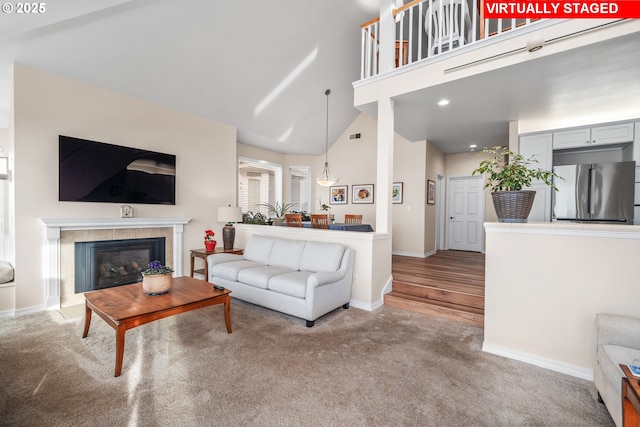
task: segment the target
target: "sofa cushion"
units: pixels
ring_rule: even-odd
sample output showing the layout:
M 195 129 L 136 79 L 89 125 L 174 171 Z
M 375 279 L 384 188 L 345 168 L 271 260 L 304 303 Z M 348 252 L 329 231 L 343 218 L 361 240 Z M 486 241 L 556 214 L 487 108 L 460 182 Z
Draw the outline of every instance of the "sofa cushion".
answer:
M 598 350 L 597 358 L 601 366 L 603 373 L 611 382 L 618 383 L 622 377 L 623 373 L 618 364 L 632 364 L 635 359 L 640 360 L 640 350 L 616 345 L 605 344 L 599 347 Z
M 225 262 L 223 263 L 214 265 L 209 272 L 211 276 L 218 277 L 231 281 L 238 281 L 238 273 L 242 270 L 253 267 L 257 265 L 254 261 L 242 260 L 240 261 Z
M 300 240 L 280 239 L 276 239 L 273 245 L 269 259 L 268 265 L 285 267 L 294 270 L 299 270 L 300 266 L 300 261 L 305 245 L 305 241 Z
M 336 271 L 340 268 L 342 259 L 344 253 L 345 247 L 339 244 L 318 242 L 307 242 L 302 255 L 300 263 L 300 270 L 316 272 L 332 272 Z
M 243 253 L 244 253 L 244 259 L 261 263 L 266 265 L 268 263 L 272 248 L 276 239 L 275 238 L 257 235 L 252 235 L 247 243 Z
M 244 269 L 238 273 L 238 281 L 250 285 L 265 289 L 267 289 L 269 280 L 274 276 L 286 273 L 293 271 L 285 267 L 271 266 L 264 266 L 257 266 L 250 268 Z
M 279 293 L 299 298 L 306 298 L 306 284 L 308 277 L 314 272 L 306 271 L 296 271 L 275 276 L 270 279 L 268 285 L 268 289 Z

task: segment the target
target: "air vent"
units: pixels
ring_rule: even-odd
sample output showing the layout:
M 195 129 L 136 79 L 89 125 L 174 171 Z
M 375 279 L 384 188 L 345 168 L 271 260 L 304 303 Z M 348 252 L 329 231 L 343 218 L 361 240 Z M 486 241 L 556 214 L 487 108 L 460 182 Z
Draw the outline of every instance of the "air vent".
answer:
M 361 139 L 361 133 L 354 133 L 349 135 L 349 140 L 356 140 Z

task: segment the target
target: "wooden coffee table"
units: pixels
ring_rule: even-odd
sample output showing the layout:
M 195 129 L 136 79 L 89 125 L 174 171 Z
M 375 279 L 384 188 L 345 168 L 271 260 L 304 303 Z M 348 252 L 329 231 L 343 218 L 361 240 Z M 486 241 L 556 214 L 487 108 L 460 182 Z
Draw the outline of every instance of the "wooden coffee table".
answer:
M 632 375 L 627 365 L 621 364 L 620 367 L 626 376 L 622 378 L 622 398 L 623 420 L 623 426 L 633 426 L 635 427 L 640 426 L 640 381 L 638 377 Z
M 84 294 L 86 305 L 83 338 L 87 337 L 93 311 L 116 331 L 116 346 L 115 377 L 121 376 L 124 351 L 125 336 L 126 330 L 157 320 L 200 308 L 218 304 L 225 304 L 224 312 L 227 331 L 231 334 L 230 303 L 230 290 L 221 291 L 214 289 L 212 283 L 189 277 L 175 277 L 169 293 L 156 296 L 148 296 L 143 292 L 141 283 L 121 286 L 88 292 Z

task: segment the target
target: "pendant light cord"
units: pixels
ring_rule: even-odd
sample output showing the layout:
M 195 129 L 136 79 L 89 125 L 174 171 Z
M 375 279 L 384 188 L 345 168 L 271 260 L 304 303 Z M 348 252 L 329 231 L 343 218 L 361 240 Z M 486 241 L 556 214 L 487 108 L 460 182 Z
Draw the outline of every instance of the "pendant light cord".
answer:
M 329 95 L 331 92 L 330 88 L 325 91 L 326 99 L 326 120 L 325 141 L 325 168 L 328 164 L 328 137 L 329 123 L 328 125 L 329 119 Z

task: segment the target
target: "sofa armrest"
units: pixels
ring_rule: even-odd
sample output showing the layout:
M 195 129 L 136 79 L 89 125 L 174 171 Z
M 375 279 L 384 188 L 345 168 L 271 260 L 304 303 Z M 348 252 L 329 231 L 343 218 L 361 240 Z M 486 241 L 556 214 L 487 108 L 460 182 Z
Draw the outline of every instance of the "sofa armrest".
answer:
M 209 269 L 210 269 L 215 265 L 223 263 L 236 261 L 240 261 L 244 259 L 243 255 L 228 253 L 220 253 L 218 254 L 212 254 L 207 256 L 207 260 Z
M 344 277 L 344 271 L 339 270 L 335 272 L 317 272 L 310 275 L 307 279 L 307 289 L 317 287 L 336 282 L 340 280 Z
M 615 314 L 599 313 L 596 317 L 596 348 L 605 344 L 617 345 L 631 348 L 640 349 L 640 318 Z

